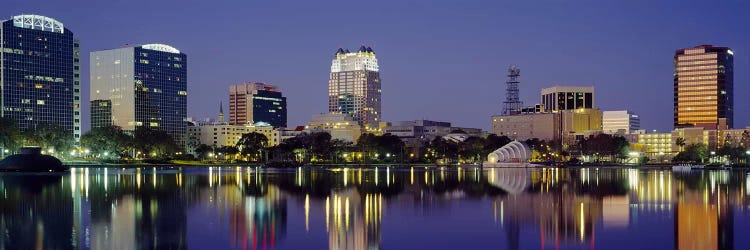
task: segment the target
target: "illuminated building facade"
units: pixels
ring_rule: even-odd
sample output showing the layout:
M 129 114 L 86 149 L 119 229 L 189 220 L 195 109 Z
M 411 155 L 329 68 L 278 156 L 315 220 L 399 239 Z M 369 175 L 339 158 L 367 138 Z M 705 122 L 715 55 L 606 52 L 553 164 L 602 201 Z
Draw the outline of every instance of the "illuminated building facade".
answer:
M 317 115 L 313 115 L 312 120 L 305 127 L 305 132 L 327 132 L 331 135 L 331 139 L 337 139 L 349 142 L 353 142 L 356 143 L 362 133 L 361 127 L 356 121 L 346 114 L 321 114 Z
M 542 140 L 557 140 L 561 138 L 567 138 L 573 134 L 602 129 L 602 112 L 598 109 L 577 109 L 554 113 L 547 113 L 525 114 L 505 116 L 492 116 L 492 133 L 501 136 L 507 136 L 512 139 L 517 140 L 523 140 L 535 138 Z
M 381 111 L 381 86 L 378 63 L 374 51 L 369 47 L 361 46 L 357 52 L 352 52 L 339 48 L 332 62 L 331 69 L 328 92 L 329 100 L 329 113 L 348 114 L 366 130 L 372 130 L 377 128 L 382 116 Z
M 169 133 L 179 145 L 183 145 L 187 116 L 187 56 L 169 45 L 159 44 L 144 45 L 92 52 L 90 56 L 90 79 L 91 85 L 90 98 L 92 106 L 108 101 L 112 108 L 109 108 L 111 124 L 121 127 L 127 131 L 133 131 L 139 127 L 145 127 Z M 98 120 L 106 119 L 105 114 L 93 113 L 98 110 L 92 109 L 92 122 L 96 116 Z
M 0 23 L 0 116 L 13 118 L 22 130 L 31 129 L 40 124 L 49 124 L 59 126 L 70 132 L 77 142 L 80 138 L 81 133 L 80 104 L 80 47 L 72 32 L 65 28 L 64 24 L 52 18 L 36 15 L 18 15 Z
M 642 147 L 647 156 L 654 158 L 660 156 L 670 156 L 673 154 L 673 150 L 672 146 L 673 144 L 672 133 L 652 133 L 648 134 L 638 134 L 638 142 Z
M 617 111 L 602 111 L 602 129 L 605 133 L 620 134 L 628 134 L 632 132 L 640 129 L 640 119 L 639 115 L 633 113 L 627 110 L 621 110 Z
M 562 110 L 591 109 L 595 107 L 594 102 L 594 86 L 552 86 L 554 87 L 544 88 L 541 91 L 541 100 L 543 107 L 544 105 L 545 112 L 554 112 Z
M 281 140 L 280 139 L 279 130 L 267 125 L 265 126 L 258 126 L 250 124 L 246 125 L 212 124 L 203 124 L 205 125 L 191 126 L 187 126 L 187 135 L 188 145 L 198 145 L 203 144 L 216 147 L 231 146 L 236 146 L 237 142 L 241 139 L 242 135 L 253 132 L 263 134 L 268 140 L 268 146 L 275 146 L 279 144 Z
M 727 129 L 733 127 L 733 85 L 733 51 L 726 47 L 715 47 L 711 45 L 703 45 L 695 47 L 676 50 L 674 58 L 674 128 L 689 127 L 702 127 L 708 129 Z
M 287 114 L 286 99 L 277 87 L 263 83 L 255 82 L 247 82 L 242 84 L 230 86 L 229 107 L 230 113 L 229 120 L 229 124 L 236 125 L 240 125 L 260 123 L 267 123 L 276 128 L 287 126 Z

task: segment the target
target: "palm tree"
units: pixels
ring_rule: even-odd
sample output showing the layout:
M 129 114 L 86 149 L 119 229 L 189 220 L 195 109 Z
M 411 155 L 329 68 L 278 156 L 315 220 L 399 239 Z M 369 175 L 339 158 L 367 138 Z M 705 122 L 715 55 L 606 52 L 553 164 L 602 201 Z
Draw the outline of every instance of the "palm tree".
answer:
M 680 151 L 683 151 L 683 147 L 686 145 L 685 140 L 683 137 L 678 137 L 675 142 L 676 145 L 680 147 Z

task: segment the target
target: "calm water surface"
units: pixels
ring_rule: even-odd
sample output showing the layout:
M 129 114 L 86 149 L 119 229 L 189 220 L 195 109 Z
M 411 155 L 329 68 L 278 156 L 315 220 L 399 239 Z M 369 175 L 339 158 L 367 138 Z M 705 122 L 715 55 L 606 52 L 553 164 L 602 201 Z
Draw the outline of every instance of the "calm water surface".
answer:
M 559 169 L 399 168 L 378 168 L 263 170 L 252 168 L 212 168 L 130 169 L 78 168 L 66 173 L 31 174 L 0 173 L 0 249 L 363 249 L 750 249 L 750 218 L 747 186 L 750 178 L 746 171 L 695 171 L 688 173 L 674 173 L 670 170 L 597 168 Z

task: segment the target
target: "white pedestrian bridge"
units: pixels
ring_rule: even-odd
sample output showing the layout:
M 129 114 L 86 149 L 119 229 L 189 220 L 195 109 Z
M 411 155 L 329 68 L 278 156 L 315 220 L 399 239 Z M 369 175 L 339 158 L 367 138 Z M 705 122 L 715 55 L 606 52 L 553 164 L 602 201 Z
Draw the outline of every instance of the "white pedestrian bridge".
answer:
M 487 163 L 526 163 L 531 157 L 532 152 L 530 148 L 525 143 L 515 140 L 498 149 L 489 154 L 487 158 Z

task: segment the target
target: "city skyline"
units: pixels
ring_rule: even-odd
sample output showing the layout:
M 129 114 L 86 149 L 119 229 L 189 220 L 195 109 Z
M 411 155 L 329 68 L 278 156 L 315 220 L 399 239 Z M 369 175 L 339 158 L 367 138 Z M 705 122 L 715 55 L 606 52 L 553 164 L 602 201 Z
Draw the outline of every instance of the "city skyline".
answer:
M 163 25 L 150 25 L 149 20 L 134 21 L 128 16 L 141 10 L 145 16 L 167 3 L 156 3 L 155 10 L 147 10 L 122 3 L 64 3 L 65 9 L 57 3 L 42 6 L 19 2 L 0 12 L 0 20 L 23 13 L 39 14 L 57 19 L 75 32 L 81 41 L 82 53 L 121 46 L 125 43 L 142 44 L 156 42 L 170 44 L 191 55 L 188 106 L 188 116 L 198 118 L 215 117 L 217 100 L 227 102 L 224 89 L 241 78 L 271 82 L 281 87 L 289 99 L 289 126 L 305 124 L 311 115 L 326 112 L 325 96 L 331 50 L 356 44 L 367 44 L 377 50 L 386 83 L 383 87 L 383 120 L 390 121 L 419 119 L 446 120 L 461 126 L 489 128 L 486 117 L 501 113 L 506 67 L 514 63 L 525 70 L 520 79 L 521 99 L 528 105 L 534 104 L 539 88 L 554 85 L 594 85 L 602 110 L 628 109 L 641 115 L 643 128 L 670 131 L 673 123 L 665 114 L 672 113 L 672 56 L 676 49 L 706 44 L 730 47 L 737 52 L 735 60 L 736 96 L 749 90 L 743 83 L 748 67 L 747 52 L 748 36 L 736 33 L 744 19 L 739 12 L 741 4 L 719 5 L 703 15 L 705 21 L 686 28 L 681 24 L 703 10 L 699 7 L 675 6 L 665 3 L 649 4 L 649 9 L 637 4 L 593 4 L 584 7 L 554 2 L 548 4 L 554 8 L 537 12 L 533 3 L 482 4 L 474 3 L 428 5 L 420 2 L 375 4 L 369 8 L 374 12 L 392 17 L 393 21 L 340 23 L 343 29 L 330 29 L 325 23 L 332 20 L 324 15 L 336 11 L 327 4 L 244 3 L 237 5 L 214 5 L 204 11 L 201 4 L 184 6 L 185 15 L 166 14 L 175 22 L 189 24 L 164 30 Z M 229 28 L 220 29 L 190 16 L 213 16 L 218 14 L 196 15 L 207 10 L 214 14 L 225 10 L 228 15 L 244 9 L 259 15 L 246 21 L 262 20 L 249 34 L 263 39 L 249 39 L 247 35 L 229 32 L 244 24 L 234 19 L 220 18 Z M 270 19 L 266 16 L 283 11 L 302 13 L 305 8 L 319 9 L 320 14 L 307 14 L 311 22 Z M 735 102 L 735 128 L 750 124 L 746 110 L 750 109 L 750 103 L 739 96 Z M 83 103 L 84 130 L 88 129 L 88 102 Z M 79 12 L 78 5 L 101 9 L 97 12 Z M 90 83 L 84 78 L 81 96 L 87 96 Z M 83 57 L 82 75 L 88 75 L 88 61 Z M 206 38 L 226 38 L 220 45 Z M 195 36 L 193 30 L 205 30 L 206 36 Z M 605 13 L 614 9 L 624 14 L 612 16 Z M 629 21 L 636 19 L 651 23 L 647 26 Z M 562 32 L 570 32 L 561 38 L 549 39 Z M 450 91 L 458 88 L 469 88 L 476 91 Z M 558 23 L 554 19 L 566 16 L 566 21 Z M 675 11 L 667 19 L 658 16 Z M 294 74 L 288 74 L 290 67 L 296 69 Z M 343 30 L 358 26 L 364 26 L 355 30 Z M 246 39 L 255 43 L 248 47 Z M 98 18 L 104 22 L 89 22 Z M 244 60 L 247 56 L 258 60 Z

